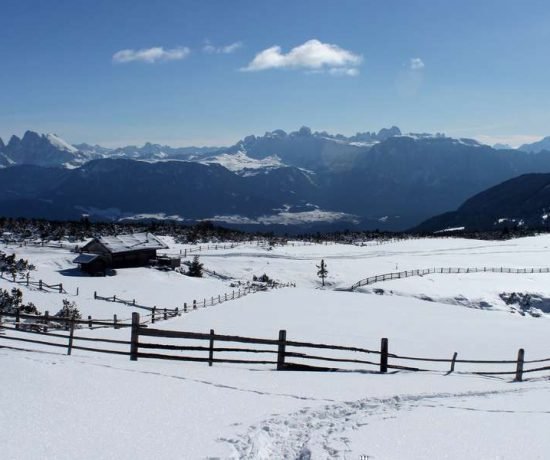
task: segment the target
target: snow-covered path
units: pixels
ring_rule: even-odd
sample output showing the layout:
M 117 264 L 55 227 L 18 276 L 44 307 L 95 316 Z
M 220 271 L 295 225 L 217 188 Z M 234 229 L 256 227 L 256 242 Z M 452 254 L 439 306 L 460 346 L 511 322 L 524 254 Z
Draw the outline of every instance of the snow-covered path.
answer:
M 245 459 L 353 459 L 365 454 L 374 459 L 475 458 L 544 458 L 549 446 L 546 440 L 546 428 L 550 419 L 550 393 L 547 380 L 510 384 L 503 380 L 460 375 L 402 374 L 389 375 L 363 374 L 330 374 L 260 371 L 231 367 L 210 368 L 189 363 L 184 365 L 152 361 L 129 362 L 121 358 L 105 359 L 87 355 L 67 357 L 51 353 L 28 353 L 3 349 L 0 354 L 3 367 L 2 380 L 13 391 L 0 394 L 0 413 L 9 428 L 0 433 L 4 459 L 54 458 L 59 459 L 87 458 L 116 459 L 136 458 Z M 30 430 L 40 442 L 27 442 Z
M 404 394 L 382 399 L 368 398 L 329 405 L 316 408 L 305 408 L 293 413 L 272 417 L 250 427 L 245 434 L 233 439 L 224 439 L 234 447 L 238 459 L 261 459 L 284 458 L 305 460 L 310 459 L 354 459 L 366 455 L 370 458 L 404 458 L 403 447 L 407 450 L 407 458 L 535 458 L 547 451 L 545 444 L 535 443 L 529 447 L 517 442 L 517 438 L 546 436 L 546 427 L 550 420 L 550 404 L 548 400 L 547 382 L 541 385 L 513 389 L 459 392 L 453 393 Z M 409 430 L 416 436 L 432 437 L 436 420 L 448 423 L 449 415 L 445 409 L 469 412 L 467 419 L 468 428 L 453 426 L 454 432 L 434 436 L 446 445 L 450 452 L 443 456 L 438 443 L 424 438 L 413 450 Z M 485 436 L 487 422 L 500 413 L 508 416 L 505 426 L 512 425 L 513 430 L 505 436 L 497 433 L 498 438 L 512 437 L 505 443 L 492 445 L 486 449 L 480 441 L 473 443 L 475 436 Z M 425 419 L 420 427 L 396 423 L 401 426 L 387 428 L 388 421 L 396 422 L 405 411 L 405 417 Z M 526 414 L 541 421 L 534 426 L 521 420 Z M 394 440 L 399 444 L 399 449 L 390 454 Z M 381 437 L 373 436 L 371 426 L 375 426 Z M 498 422 L 498 429 L 503 430 L 502 422 Z M 403 440 L 405 436 L 409 438 L 405 447 Z M 541 399 L 546 400 L 541 408 Z M 494 434 L 492 428 L 487 435 Z

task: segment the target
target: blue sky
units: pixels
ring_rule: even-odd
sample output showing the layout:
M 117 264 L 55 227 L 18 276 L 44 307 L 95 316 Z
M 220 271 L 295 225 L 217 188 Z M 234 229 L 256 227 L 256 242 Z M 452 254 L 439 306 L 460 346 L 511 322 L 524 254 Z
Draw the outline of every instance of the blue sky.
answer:
M 443 132 L 453 136 L 478 138 L 490 142 L 503 141 L 517 144 L 550 135 L 550 4 L 544 1 L 446 1 L 425 0 L 381 1 L 357 0 L 321 1 L 199 0 L 193 1 L 3 0 L 0 5 L 1 21 L 0 34 L 0 136 L 5 140 L 28 129 L 56 133 L 71 142 L 98 143 L 113 146 L 149 141 L 174 145 L 228 145 L 245 136 L 276 129 L 295 130 L 306 124 L 313 129 L 350 134 L 398 124 L 406 132 Z

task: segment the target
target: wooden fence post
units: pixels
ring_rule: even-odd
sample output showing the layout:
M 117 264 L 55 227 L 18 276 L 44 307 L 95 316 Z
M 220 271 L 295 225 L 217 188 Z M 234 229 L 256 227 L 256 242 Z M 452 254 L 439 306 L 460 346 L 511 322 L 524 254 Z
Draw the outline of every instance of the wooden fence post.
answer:
M 168 309 L 164 308 L 163 315 L 163 319 L 166 320 L 167 320 L 167 310 Z
M 48 332 L 49 315 L 49 311 L 45 311 L 44 316 L 44 324 L 45 322 L 44 332 Z
M 94 300 L 98 299 L 97 298 L 97 293 L 98 292 L 94 291 Z
M 74 318 L 72 318 L 70 322 L 70 331 L 68 343 L 67 355 L 71 355 L 72 351 L 74 334 L 74 326 L 75 328 Z
M 131 338 L 130 349 L 130 360 L 134 361 L 138 361 L 139 334 L 140 316 L 138 312 L 133 312 L 132 315 Z
M 524 362 L 524 355 L 525 353 L 523 348 L 519 348 L 518 353 L 516 371 L 515 379 L 514 381 L 518 382 L 522 382 L 522 378 Z
M 187 313 L 187 303 L 184 303 L 184 313 Z
M 197 307 L 196 300 L 193 300 L 193 309 L 195 310 Z
M 388 369 L 388 339 L 386 338 L 382 338 L 381 341 L 380 367 L 380 372 L 382 373 L 386 373 Z
M 453 357 L 451 363 L 451 367 L 449 373 L 449 374 L 454 372 L 456 360 L 457 358 L 457 352 L 454 352 Z
M 39 290 L 42 290 L 43 288 L 42 283 L 43 285 L 41 278 L 39 281 Z
M 88 317 L 88 326 L 91 330 L 92 326 L 92 318 L 90 314 Z
M 279 333 L 279 339 L 278 337 L 279 342 L 278 346 L 277 363 L 277 370 L 284 370 L 285 366 L 285 360 L 286 338 L 286 330 L 280 330 Z
M 118 329 L 117 315 L 115 314 L 113 314 L 113 317 L 114 329 Z
M 62 293 L 63 291 L 63 285 L 61 282 L 59 285 L 59 293 Z
M 209 366 L 212 366 L 213 362 L 213 357 L 214 349 L 213 351 L 214 345 L 214 331 L 212 328 L 210 331 L 209 350 Z
M 152 309 L 152 312 L 151 321 L 153 325 L 155 323 L 156 307 L 155 305 Z
M 20 310 L 18 309 L 16 309 L 15 314 L 15 328 L 18 329 L 20 328 Z

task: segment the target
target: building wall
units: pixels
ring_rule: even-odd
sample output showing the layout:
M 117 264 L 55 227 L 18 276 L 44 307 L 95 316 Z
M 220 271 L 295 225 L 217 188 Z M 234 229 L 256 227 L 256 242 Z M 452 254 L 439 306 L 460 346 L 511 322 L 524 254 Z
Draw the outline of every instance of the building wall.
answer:
M 104 259 L 100 258 L 94 260 L 89 263 L 83 264 L 79 264 L 82 271 L 91 275 L 103 274 L 104 276 L 107 265 Z
M 156 258 L 156 250 L 141 250 L 137 251 L 133 251 L 122 253 L 112 254 L 112 268 L 120 268 L 133 267 L 146 266 L 150 260 Z

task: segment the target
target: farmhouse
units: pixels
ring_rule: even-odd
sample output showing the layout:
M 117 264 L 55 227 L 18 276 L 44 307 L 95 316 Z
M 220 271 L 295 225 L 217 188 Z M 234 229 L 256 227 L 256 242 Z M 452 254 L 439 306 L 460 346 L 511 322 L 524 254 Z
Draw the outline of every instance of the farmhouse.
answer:
M 81 270 L 90 274 L 105 274 L 105 271 L 110 268 L 121 268 L 145 266 L 157 258 L 156 251 L 160 249 L 167 249 L 168 247 L 159 239 L 154 235 L 150 233 L 136 233 L 116 236 L 107 236 L 95 238 L 82 247 L 80 255 L 73 260 L 73 262 L 79 264 Z

